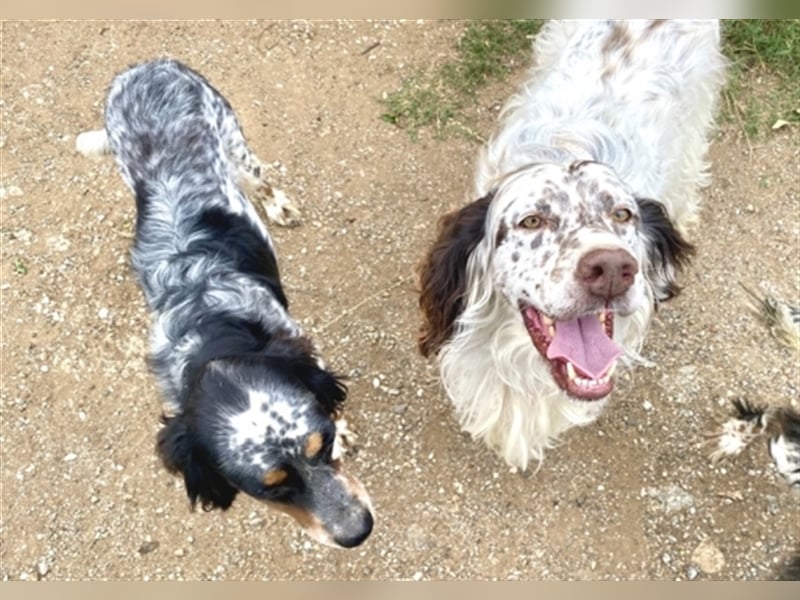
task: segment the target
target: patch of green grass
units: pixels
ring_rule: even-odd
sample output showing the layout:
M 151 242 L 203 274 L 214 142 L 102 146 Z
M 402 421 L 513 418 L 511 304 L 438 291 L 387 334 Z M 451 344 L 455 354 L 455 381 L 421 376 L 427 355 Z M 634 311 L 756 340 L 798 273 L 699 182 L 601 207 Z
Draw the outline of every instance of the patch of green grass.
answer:
M 381 118 L 407 130 L 412 137 L 416 137 L 420 127 L 432 126 L 437 136 L 454 131 L 474 136 L 468 125 L 464 109 L 473 102 L 475 93 L 482 87 L 507 75 L 513 67 L 528 63 L 533 36 L 541 25 L 541 21 L 517 20 L 499 21 L 476 21 L 469 24 L 457 42 L 457 58 L 442 65 L 431 73 L 422 73 L 405 80 L 400 90 L 389 95 L 382 100 L 385 110 Z
M 457 57 L 430 72 L 421 72 L 405 80 L 400 90 L 386 96 L 382 101 L 384 108 L 382 119 L 406 130 L 415 139 L 421 127 L 432 127 L 437 137 L 456 132 L 480 139 L 470 128 L 469 109 L 473 106 L 476 93 L 490 82 L 502 79 L 514 68 L 528 64 L 533 37 L 542 25 L 541 20 L 504 20 L 500 21 L 475 21 L 468 24 L 456 45 Z M 731 62 L 724 97 L 723 118 L 737 122 L 746 136 L 751 139 L 765 134 L 776 121 L 800 122 L 800 20 L 727 20 L 722 22 L 723 34 L 723 51 Z
M 723 22 L 723 51 L 731 62 L 728 74 L 728 84 L 724 92 L 723 118 L 737 121 L 748 138 L 757 138 L 768 132 L 773 124 L 780 119 L 790 122 L 800 123 L 800 45 L 800 20 L 728 20 Z
M 24 262 L 21 258 L 18 257 L 14 259 L 13 268 L 14 272 L 18 275 L 26 275 L 28 271 L 27 267 Z

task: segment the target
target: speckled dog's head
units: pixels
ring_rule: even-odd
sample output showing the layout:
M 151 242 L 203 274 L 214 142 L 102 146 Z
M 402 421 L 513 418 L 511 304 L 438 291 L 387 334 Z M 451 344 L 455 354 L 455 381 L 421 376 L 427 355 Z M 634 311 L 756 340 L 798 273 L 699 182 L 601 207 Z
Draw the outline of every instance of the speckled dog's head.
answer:
M 231 360 L 223 358 L 209 362 L 193 386 L 186 410 L 174 417 L 166 417 L 158 441 L 159 452 L 167 468 L 183 475 L 192 505 L 199 499 L 204 509 L 228 508 L 240 490 L 291 516 L 317 541 L 338 547 L 352 547 L 361 543 L 371 532 L 373 521 L 369 497 L 360 482 L 343 470 L 340 459 L 343 421 L 335 419 L 346 392 L 342 382 L 301 354 L 295 356 L 285 353 L 281 356 L 238 356 Z

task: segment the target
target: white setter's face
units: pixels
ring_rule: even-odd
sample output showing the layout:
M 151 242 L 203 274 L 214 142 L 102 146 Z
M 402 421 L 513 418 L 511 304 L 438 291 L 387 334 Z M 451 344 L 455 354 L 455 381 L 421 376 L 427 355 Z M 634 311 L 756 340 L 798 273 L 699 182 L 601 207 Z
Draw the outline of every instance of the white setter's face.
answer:
M 494 231 L 494 250 L 491 267 L 495 285 L 515 307 L 531 305 L 554 320 L 568 320 L 584 314 L 605 309 L 624 314 L 632 312 L 644 299 L 645 285 L 642 277 L 637 277 L 640 261 L 644 258 L 645 244 L 637 226 L 639 210 L 635 199 L 609 167 L 595 163 L 580 163 L 570 169 L 551 164 L 539 165 L 513 177 L 495 193 L 488 217 L 487 235 Z M 602 277 L 600 281 L 591 280 L 593 275 Z
M 633 195 L 609 167 L 593 162 L 580 162 L 567 166 L 545 164 L 533 166 L 509 177 L 497 189 L 487 216 L 486 241 L 494 246 L 489 267 L 493 285 L 522 315 L 522 319 L 543 359 L 549 362 L 554 377 L 561 387 L 574 396 L 587 399 L 603 397 L 611 391 L 614 366 L 622 351 L 612 340 L 614 314 L 627 315 L 649 301 L 642 265 L 646 252 L 646 243 L 640 227 L 639 207 Z
M 418 345 L 423 355 L 437 354 L 457 336 L 463 341 L 473 335 L 490 336 L 504 323 L 490 321 L 494 302 L 507 302 L 517 324 L 526 329 L 533 345 L 558 386 L 574 398 L 589 400 L 606 397 L 613 387 L 613 370 L 623 350 L 613 339 L 615 316 L 649 316 L 653 303 L 673 296 L 680 291 L 675 282 L 676 271 L 686 263 L 694 250 L 673 226 L 662 204 L 654 200 L 635 197 L 609 166 L 583 160 L 569 165 L 535 164 L 503 177 L 493 192 L 441 218 L 438 235 L 420 270 L 420 305 L 424 319 Z

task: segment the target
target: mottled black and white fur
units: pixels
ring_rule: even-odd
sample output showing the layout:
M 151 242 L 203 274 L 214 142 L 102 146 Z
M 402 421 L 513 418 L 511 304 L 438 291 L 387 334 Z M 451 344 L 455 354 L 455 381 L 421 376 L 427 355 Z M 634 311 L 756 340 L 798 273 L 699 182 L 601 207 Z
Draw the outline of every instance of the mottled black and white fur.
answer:
M 706 435 L 705 445 L 710 447 L 712 460 L 716 462 L 724 458 L 739 456 L 755 439 L 765 439 L 766 447 L 776 470 L 796 496 L 800 500 L 800 412 L 790 406 L 779 406 L 756 405 L 741 398 L 732 402 L 734 412 L 732 416 Z M 796 539 L 796 545 L 792 553 L 776 572 L 775 577 L 781 580 L 800 580 L 800 539 Z
M 159 60 L 134 66 L 114 78 L 107 97 L 104 130 L 82 133 L 75 142 L 79 151 L 87 155 L 114 154 L 123 178 L 136 196 L 137 216 L 132 263 L 153 316 L 151 364 L 167 405 L 156 447 L 167 469 L 182 474 L 192 506 L 199 500 L 204 509 L 228 508 L 240 490 L 294 517 L 313 538 L 330 545 L 352 548 L 367 539 L 373 524 L 370 501 L 361 483 L 341 469 L 341 442 L 346 430 L 340 416 L 347 387 L 324 364 L 289 313 L 271 238 L 250 201 L 263 202 L 269 219 L 287 225 L 298 213 L 285 196 L 268 186 L 264 164 L 250 151 L 231 106 L 200 74 L 173 60 Z

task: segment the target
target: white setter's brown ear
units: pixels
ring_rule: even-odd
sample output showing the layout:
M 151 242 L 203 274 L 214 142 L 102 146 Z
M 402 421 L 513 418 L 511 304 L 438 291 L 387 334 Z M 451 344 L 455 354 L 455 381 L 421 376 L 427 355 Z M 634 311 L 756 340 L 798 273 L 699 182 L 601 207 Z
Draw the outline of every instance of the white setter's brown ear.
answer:
M 454 323 L 463 310 L 463 298 L 467 285 L 466 269 L 469 256 L 484 236 L 486 216 L 493 194 L 490 194 L 444 216 L 439 220 L 437 237 L 422 263 L 419 272 L 419 303 L 423 319 L 418 340 L 419 351 L 426 357 L 436 354 L 443 344 L 451 337 Z
M 695 252 L 695 247 L 685 239 L 670 219 L 663 205 L 659 202 L 650 199 L 636 198 L 640 210 L 642 231 L 647 244 L 647 276 L 653 285 L 657 301 L 668 300 L 678 295 L 682 289 L 676 282 L 676 274 L 688 265 Z

